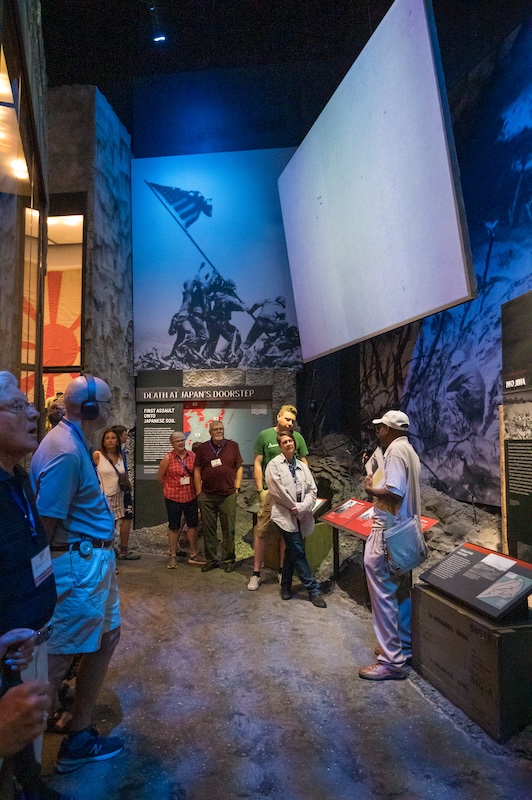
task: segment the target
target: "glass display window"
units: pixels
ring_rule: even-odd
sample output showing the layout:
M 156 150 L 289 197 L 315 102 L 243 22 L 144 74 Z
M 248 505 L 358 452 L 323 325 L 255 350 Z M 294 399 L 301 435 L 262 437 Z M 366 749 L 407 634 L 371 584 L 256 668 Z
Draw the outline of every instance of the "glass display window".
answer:
M 80 373 L 82 359 L 81 354 L 83 263 L 83 244 L 84 214 L 67 214 L 48 217 L 47 272 L 45 282 L 43 329 L 43 377 L 44 395 L 46 403 L 59 392 L 63 392 L 67 384 Z

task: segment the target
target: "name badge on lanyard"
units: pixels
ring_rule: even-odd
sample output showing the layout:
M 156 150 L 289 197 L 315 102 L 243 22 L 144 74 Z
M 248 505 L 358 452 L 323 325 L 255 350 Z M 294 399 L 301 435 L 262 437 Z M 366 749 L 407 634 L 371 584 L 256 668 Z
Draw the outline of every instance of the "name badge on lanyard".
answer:
M 52 574 L 53 570 L 50 548 L 48 545 L 46 547 L 31 559 L 31 564 L 34 581 L 36 588 L 40 585 Z
M 189 474 L 184 476 L 180 476 L 180 485 L 185 486 L 190 485 L 191 480 Z M 176 453 L 176 459 L 181 466 L 184 472 L 187 472 L 186 459 L 185 455 L 185 460 L 181 460 L 181 459 Z
M 211 439 L 210 444 L 211 448 L 215 455 L 215 458 L 210 461 L 211 467 L 215 467 L 222 466 L 222 461 L 219 456 L 225 444 L 225 438 L 219 448 L 215 448 Z

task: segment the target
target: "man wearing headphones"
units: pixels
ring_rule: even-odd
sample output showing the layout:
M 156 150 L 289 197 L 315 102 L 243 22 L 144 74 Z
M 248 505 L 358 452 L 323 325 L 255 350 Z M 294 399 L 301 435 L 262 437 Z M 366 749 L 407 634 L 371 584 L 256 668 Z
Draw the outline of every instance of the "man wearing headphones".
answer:
M 52 621 L 53 631 L 48 641 L 49 663 L 49 681 L 54 691 L 59 687 L 75 654 L 83 654 L 79 667 L 70 733 L 62 742 L 58 755 L 57 772 L 70 772 L 90 762 L 108 759 L 120 753 L 124 746 L 118 737 L 101 737 L 91 725 L 92 713 L 111 658 L 120 636 L 120 608 L 113 546 L 114 516 L 102 491 L 92 459 L 88 437 L 107 425 L 110 413 L 111 391 L 104 381 L 91 375 L 82 375 L 67 386 L 64 396 L 66 415 L 45 437 L 31 461 L 31 477 L 37 500 L 37 505 L 49 540 L 57 588 L 58 600 Z

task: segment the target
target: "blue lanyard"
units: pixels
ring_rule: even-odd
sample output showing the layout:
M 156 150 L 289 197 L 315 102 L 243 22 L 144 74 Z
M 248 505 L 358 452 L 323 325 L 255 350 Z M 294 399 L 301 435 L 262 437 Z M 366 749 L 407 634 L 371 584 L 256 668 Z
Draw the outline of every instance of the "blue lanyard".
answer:
M 62 422 L 71 428 L 74 433 L 82 444 L 85 451 L 89 457 L 91 464 L 95 471 L 99 480 L 97 467 L 93 460 L 88 448 L 83 434 L 81 430 L 75 425 L 64 417 L 61 421 Z
M 185 472 L 189 473 L 190 475 L 190 470 L 188 470 L 187 465 L 187 454 L 185 455 L 185 459 L 183 460 L 176 454 L 175 455 L 176 459 L 180 464 Z
M 28 522 L 32 537 L 35 537 L 37 534 L 35 518 L 28 498 L 24 489 L 21 485 L 22 498 L 17 490 L 11 483 L 7 483 L 8 488 L 14 500 L 22 512 L 26 521 Z
M 217 451 L 213 444 L 211 438 L 210 443 L 210 445 L 217 459 L 226 442 L 226 440 L 224 439 L 219 449 Z
M 60 421 L 69 426 L 73 430 L 75 434 L 81 442 L 85 450 L 89 453 L 86 443 L 85 439 L 81 430 L 75 425 L 71 422 L 65 418 Z
M 297 465 L 297 458 L 294 457 L 294 459 L 292 463 L 287 460 L 286 460 L 290 470 L 292 476 L 295 483 L 297 483 L 296 473 Z

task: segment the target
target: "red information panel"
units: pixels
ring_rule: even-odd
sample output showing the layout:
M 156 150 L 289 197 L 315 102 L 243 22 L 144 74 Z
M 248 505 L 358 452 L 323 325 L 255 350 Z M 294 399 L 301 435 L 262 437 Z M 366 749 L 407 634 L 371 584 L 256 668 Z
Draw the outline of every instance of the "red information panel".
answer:
M 321 517 L 320 521 L 326 522 L 339 530 L 343 532 L 352 534 L 363 539 L 367 539 L 371 531 L 373 520 L 373 503 L 354 498 L 350 498 Z M 421 520 L 422 532 L 426 531 L 438 522 L 438 520 L 421 516 Z
M 373 510 L 373 503 L 353 498 L 350 498 L 321 517 L 320 520 L 328 523 L 337 529 L 354 534 L 365 539 L 371 531 L 372 523 L 372 516 L 367 513 Z

